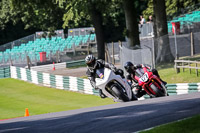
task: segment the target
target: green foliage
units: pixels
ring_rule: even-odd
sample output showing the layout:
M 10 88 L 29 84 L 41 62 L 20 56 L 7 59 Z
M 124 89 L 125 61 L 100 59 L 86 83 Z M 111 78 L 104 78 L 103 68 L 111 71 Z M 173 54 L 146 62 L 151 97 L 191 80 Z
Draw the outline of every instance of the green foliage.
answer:
M 12 24 L 16 24 L 19 19 L 17 16 L 17 14 L 20 12 L 16 11 L 13 11 L 10 6 L 11 3 L 10 0 L 3 0 L 1 1 L 0 2 L 0 8 L 1 6 L 0 11 L 0 29 L 5 29 L 7 23 L 11 21 L 14 23 Z
M 68 27 L 68 28 L 85 27 L 90 26 L 94 26 L 94 23 L 92 23 L 91 14 L 90 9 L 91 11 L 91 7 L 95 7 L 92 5 L 95 5 L 97 11 L 100 12 L 103 19 L 102 26 L 103 24 L 104 36 L 106 41 L 108 42 L 122 40 L 124 39 L 122 33 L 124 29 L 125 25 L 124 11 L 123 10 L 122 4 L 122 0 L 104 0 L 98 1 L 90 0 L 92 1 L 84 0 L 79 0 L 75 1 L 71 0 L 67 1 L 61 0 L 57 0 L 57 4 L 58 2 L 61 8 L 62 7 L 66 9 L 66 11 L 63 18 L 64 24 L 63 23 L 63 28 Z
M 199 2 L 200 4 L 200 0 L 165 0 L 166 2 L 166 12 L 168 20 L 174 19 L 172 18 L 180 15 L 181 15 L 185 13 L 188 13 L 195 10 L 200 9 L 198 4 Z M 143 14 L 145 18 L 149 18 L 147 17 L 154 14 L 153 11 L 153 0 L 149 0 L 148 4 L 148 8 L 147 9 L 143 11 Z
M 103 20 L 103 26 L 106 39 L 107 42 L 114 41 L 123 40 L 123 31 L 125 28 L 125 20 L 122 2 L 124 0 L 102 0 L 98 1 L 94 0 L 76 0 L 78 1 L 70 0 L 0 0 L 0 29 L 4 29 L 8 27 L 5 31 L 10 28 L 11 25 L 17 25 L 22 23 L 25 29 L 30 29 L 31 31 L 34 27 L 33 33 L 36 29 L 46 31 L 52 31 L 56 29 L 65 28 L 87 27 L 94 26 L 91 21 L 91 13 L 89 10 L 93 3 L 96 7 L 97 11 L 101 13 Z M 141 3 L 139 0 L 135 0 L 135 5 L 139 11 L 138 11 L 140 15 L 141 10 L 145 8 L 145 1 Z M 21 30 L 22 34 L 25 31 Z M 10 37 L 9 40 L 13 40 Z M 6 42 L 5 40 L 0 42 Z
M 142 11 L 144 12 L 142 13 L 145 19 L 148 20 L 148 17 L 153 15 L 153 0 L 149 0 L 148 3 L 146 10 Z
M 83 7 L 87 4 L 87 2 L 83 0 L 77 1 L 69 1 L 57 0 L 57 1 L 61 6 L 62 7 L 66 9 L 66 10 L 63 17 L 64 25 L 63 23 L 63 28 L 70 27 L 70 28 L 79 27 L 81 25 L 83 27 L 90 25 L 91 25 L 90 20 L 90 16 L 86 13 L 84 12 L 87 11 L 87 10 L 88 9 Z M 84 9 L 86 10 L 83 10 Z
M 26 0 L 22 1 L 18 0 L 2 0 L 1 5 L 2 9 L 1 7 L 0 24 L 2 29 L 5 28 L 5 27 L 8 22 L 13 22 L 11 23 L 15 24 L 21 21 L 22 22 L 25 24 L 25 29 L 32 28 L 39 28 L 37 29 L 52 31 L 57 29 L 61 27 L 62 23 L 62 20 L 64 9 L 60 8 L 57 4 L 52 1 L 54 0 L 36 0 L 38 1 L 32 0 Z
M 102 14 L 103 18 L 103 25 L 105 25 L 105 26 L 110 23 L 114 24 L 114 26 L 120 26 L 120 21 L 125 19 L 122 18 L 123 11 L 122 6 L 120 1 L 112 0 L 113 1 L 108 0 L 94 1 L 81 0 L 73 1 L 74 0 L 69 1 L 57 0 L 57 4 L 58 2 L 60 6 L 66 9 L 66 11 L 63 18 L 64 23 L 63 26 L 64 28 L 67 27 L 73 28 L 74 27 L 80 26 L 81 24 L 84 26 L 92 25 L 91 20 L 91 14 L 89 8 L 93 5 L 91 4 L 95 4 L 96 5 L 96 9 Z M 88 8 L 86 8 L 87 6 Z M 82 24 L 83 23 L 85 24 Z

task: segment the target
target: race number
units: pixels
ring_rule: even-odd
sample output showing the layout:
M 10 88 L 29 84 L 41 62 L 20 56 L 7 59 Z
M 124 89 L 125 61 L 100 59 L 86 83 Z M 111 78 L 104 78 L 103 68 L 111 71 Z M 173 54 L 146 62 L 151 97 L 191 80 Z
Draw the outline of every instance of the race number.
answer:
M 139 80 L 143 82 L 149 81 L 148 80 L 148 74 L 146 72 Z

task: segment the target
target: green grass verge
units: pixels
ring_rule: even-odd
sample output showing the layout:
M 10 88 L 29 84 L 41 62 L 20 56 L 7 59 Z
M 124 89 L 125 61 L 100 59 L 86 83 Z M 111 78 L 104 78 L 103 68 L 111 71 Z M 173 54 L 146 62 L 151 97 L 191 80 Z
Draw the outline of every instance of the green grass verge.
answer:
M 174 68 L 174 62 L 172 63 L 161 63 L 156 66 L 157 71 L 158 70 L 161 77 L 164 81 L 167 81 L 167 83 L 196 83 L 200 82 L 200 71 L 198 72 L 199 76 L 198 78 L 196 75 L 196 71 L 195 69 L 191 69 L 191 73 L 190 75 L 189 69 L 184 69 L 184 72 L 183 69 L 180 69 L 180 73 L 177 74 L 175 69 Z M 200 61 L 200 55 L 196 55 L 192 57 L 187 56 L 189 57 L 181 57 L 180 60 L 183 60 Z M 193 64 L 192 64 L 193 66 L 195 65 Z
M 72 92 L 63 90 L 57 90 L 59 89 L 37 86 L 37 85 L 14 79 L 7 78 L 9 79 L 0 79 L 0 119 L 3 119 L 19 117 L 24 116 L 25 111 L 25 107 L 29 109 L 29 114 L 31 115 L 35 115 L 53 112 L 56 112 L 77 109 L 91 107 L 111 104 L 115 104 L 114 103 L 111 99 L 101 99 L 100 97 L 92 95 L 81 94 L 76 92 Z
M 176 74 L 176 73 L 175 69 L 174 69 L 172 64 L 164 64 L 162 65 L 161 65 L 156 68 L 158 71 L 161 78 L 169 84 L 172 83 L 170 84 L 177 83 L 196 83 L 200 82 L 200 69 L 199 72 L 199 77 L 196 76 L 196 72 L 193 68 L 190 75 L 189 69 L 184 69 L 184 73 L 182 69 L 181 69 L 180 73 Z M 79 78 L 83 78 L 87 79 L 87 76 L 83 76 Z
M 168 124 L 160 126 L 150 130 L 139 132 L 142 133 L 199 133 L 200 131 L 200 115 L 196 115 L 198 116 L 195 116 L 191 118 L 186 119 L 181 121 L 175 122 Z
M 194 69 L 193 68 L 190 75 L 189 69 L 185 69 L 183 73 L 182 69 L 181 68 L 181 72 L 177 74 L 176 73 L 175 69 L 173 68 L 166 68 L 164 69 L 158 69 L 158 71 L 160 75 L 161 78 L 168 83 L 196 83 L 200 82 L 200 71 L 199 73 L 199 77 L 197 77 Z

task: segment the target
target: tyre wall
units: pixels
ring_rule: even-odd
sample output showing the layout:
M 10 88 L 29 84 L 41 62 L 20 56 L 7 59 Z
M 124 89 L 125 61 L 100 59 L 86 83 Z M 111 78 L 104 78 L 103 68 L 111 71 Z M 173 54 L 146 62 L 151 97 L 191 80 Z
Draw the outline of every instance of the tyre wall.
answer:
M 93 88 L 92 87 L 89 80 L 75 77 L 68 76 L 54 75 L 47 73 L 38 72 L 33 70 L 28 70 L 28 69 L 11 66 L 10 69 L 10 77 L 12 78 L 21 80 L 48 87 L 65 90 L 73 91 L 87 94 L 98 95 L 98 91 Z M 167 91 L 169 94 L 170 95 L 177 95 L 190 93 L 195 92 L 200 92 L 200 83 L 180 83 L 176 84 L 167 84 Z M 144 97 L 140 98 L 140 100 L 144 99 L 149 98 L 146 94 Z

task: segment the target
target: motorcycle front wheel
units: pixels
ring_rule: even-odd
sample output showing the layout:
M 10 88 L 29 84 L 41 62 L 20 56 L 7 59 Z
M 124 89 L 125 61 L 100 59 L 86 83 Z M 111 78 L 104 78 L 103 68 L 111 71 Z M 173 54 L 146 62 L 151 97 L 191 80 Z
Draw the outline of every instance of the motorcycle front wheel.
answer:
M 156 93 L 156 97 L 159 97 L 166 96 L 166 92 L 162 87 L 162 90 L 157 87 L 153 84 L 150 85 L 150 86 L 152 90 Z
M 115 97 L 117 97 L 124 102 L 131 101 L 129 99 L 122 90 L 122 89 L 116 86 L 114 86 L 113 85 L 112 90 L 114 93 Z

